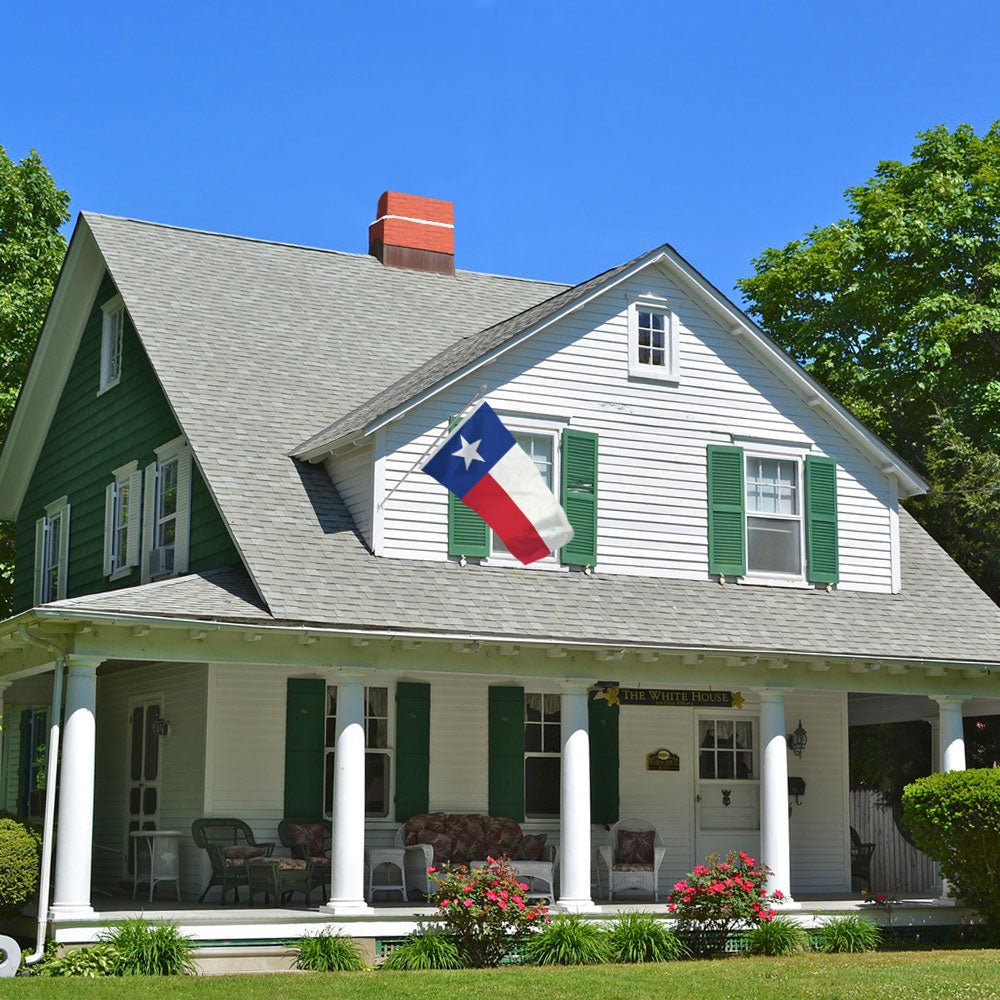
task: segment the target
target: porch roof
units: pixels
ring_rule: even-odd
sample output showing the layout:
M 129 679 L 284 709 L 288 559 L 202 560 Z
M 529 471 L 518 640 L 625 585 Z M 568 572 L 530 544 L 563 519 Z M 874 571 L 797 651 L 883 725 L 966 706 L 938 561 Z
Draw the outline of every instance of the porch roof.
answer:
M 107 612 L 160 617 L 462 635 L 517 642 L 518 638 L 609 646 L 634 644 L 679 648 L 769 652 L 802 655 L 925 660 L 1000 665 L 1000 611 L 905 511 L 900 516 L 903 575 L 902 593 L 895 595 L 849 591 L 774 588 L 632 576 L 552 572 L 373 557 L 362 545 L 345 508 L 321 467 L 303 470 L 317 500 L 331 558 L 307 563 L 288 585 L 295 588 L 295 615 L 271 616 L 242 571 L 219 571 L 59 602 L 45 607 L 58 612 Z

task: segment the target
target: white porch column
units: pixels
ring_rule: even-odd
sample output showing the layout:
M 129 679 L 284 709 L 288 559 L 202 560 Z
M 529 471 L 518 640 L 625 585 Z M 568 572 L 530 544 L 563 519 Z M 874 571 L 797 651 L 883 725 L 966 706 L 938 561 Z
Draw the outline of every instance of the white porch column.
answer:
M 963 705 L 967 697 L 943 696 L 935 696 L 938 707 L 938 754 L 935 764 L 936 770 L 946 772 L 966 769 L 966 758 L 963 725 Z
M 588 681 L 572 680 L 566 682 L 561 697 L 561 780 L 559 880 L 558 908 L 570 912 L 582 912 L 596 909 L 591 897 L 590 761 L 588 722 Z
M 333 799 L 331 897 L 327 905 L 321 908 L 325 912 L 337 915 L 373 912 L 366 902 L 364 888 L 365 774 L 364 685 L 368 671 L 361 669 L 345 669 L 336 674 L 337 693 Z
M 789 820 L 787 780 L 788 776 L 784 692 L 772 689 L 762 689 L 758 691 L 760 699 L 760 738 L 761 752 L 760 807 L 761 860 L 772 872 L 768 885 L 769 894 L 781 890 L 787 903 L 791 903 Z
M 963 722 L 963 704 L 967 697 L 960 696 L 933 696 L 938 705 L 938 717 L 936 726 L 932 723 L 934 757 L 932 763 L 935 771 L 944 772 L 962 770 L 966 770 L 966 759 Z M 952 894 L 951 884 L 942 876 L 940 880 L 940 896 L 935 902 L 944 905 L 955 905 L 957 901 Z
M 55 865 L 55 884 L 51 912 L 54 919 L 87 918 L 95 915 L 91 903 L 91 867 L 94 809 L 97 669 L 103 659 L 69 654 L 66 658 L 67 676 L 61 761 L 58 776 L 59 802 Z

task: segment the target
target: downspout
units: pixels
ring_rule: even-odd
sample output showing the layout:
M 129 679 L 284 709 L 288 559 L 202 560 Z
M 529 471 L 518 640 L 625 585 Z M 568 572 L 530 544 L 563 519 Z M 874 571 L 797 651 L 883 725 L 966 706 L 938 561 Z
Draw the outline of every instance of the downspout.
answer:
M 19 635 L 25 642 L 42 648 L 55 654 L 55 665 L 49 736 L 46 757 L 46 787 L 38 909 L 36 944 L 33 953 L 23 959 L 24 965 L 30 966 L 40 961 L 44 954 L 48 915 L 51 878 L 53 839 L 60 732 L 61 732 L 62 694 L 66 652 L 54 642 L 31 635 L 22 623 L 18 628 Z

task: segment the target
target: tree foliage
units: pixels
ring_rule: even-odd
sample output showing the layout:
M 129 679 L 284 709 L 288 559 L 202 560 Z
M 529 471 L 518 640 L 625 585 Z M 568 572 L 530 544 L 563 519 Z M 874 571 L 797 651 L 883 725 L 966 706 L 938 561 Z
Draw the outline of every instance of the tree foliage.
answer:
M 980 137 L 969 124 L 921 132 L 910 162 L 882 161 L 868 182 L 846 190 L 849 217 L 816 228 L 782 248 L 768 248 L 753 261 L 755 273 L 737 283 L 753 316 L 779 344 L 925 475 L 938 495 L 911 504 L 912 511 L 994 598 L 1000 597 L 1000 572 L 991 558 L 1000 543 L 1000 493 L 1000 426 L 1000 120 Z
M 69 218 L 69 194 L 57 186 L 35 149 L 18 163 L 11 160 L 4 148 L 0 145 L 0 436 L 5 435 L 47 308 L 66 251 L 66 241 L 59 229 Z M 13 527 L 0 521 L 0 616 L 5 617 L 10 613 L 13 563 Z

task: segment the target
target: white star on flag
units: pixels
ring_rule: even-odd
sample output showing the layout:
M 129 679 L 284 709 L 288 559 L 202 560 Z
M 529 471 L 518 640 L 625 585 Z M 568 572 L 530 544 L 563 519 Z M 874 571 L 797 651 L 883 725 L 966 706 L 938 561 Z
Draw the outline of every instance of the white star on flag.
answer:
M 479 453 L 477 449 L 481 442 L 481 438 L 471 443 L 466 440 L 464 436 L 460 435 L 461 447 L 456 451 L 452 453 L 453 457 L 457 457 L 462 458 L 465 462 L 465 469 L 469 469 L 473 461 L 486 461 Z

